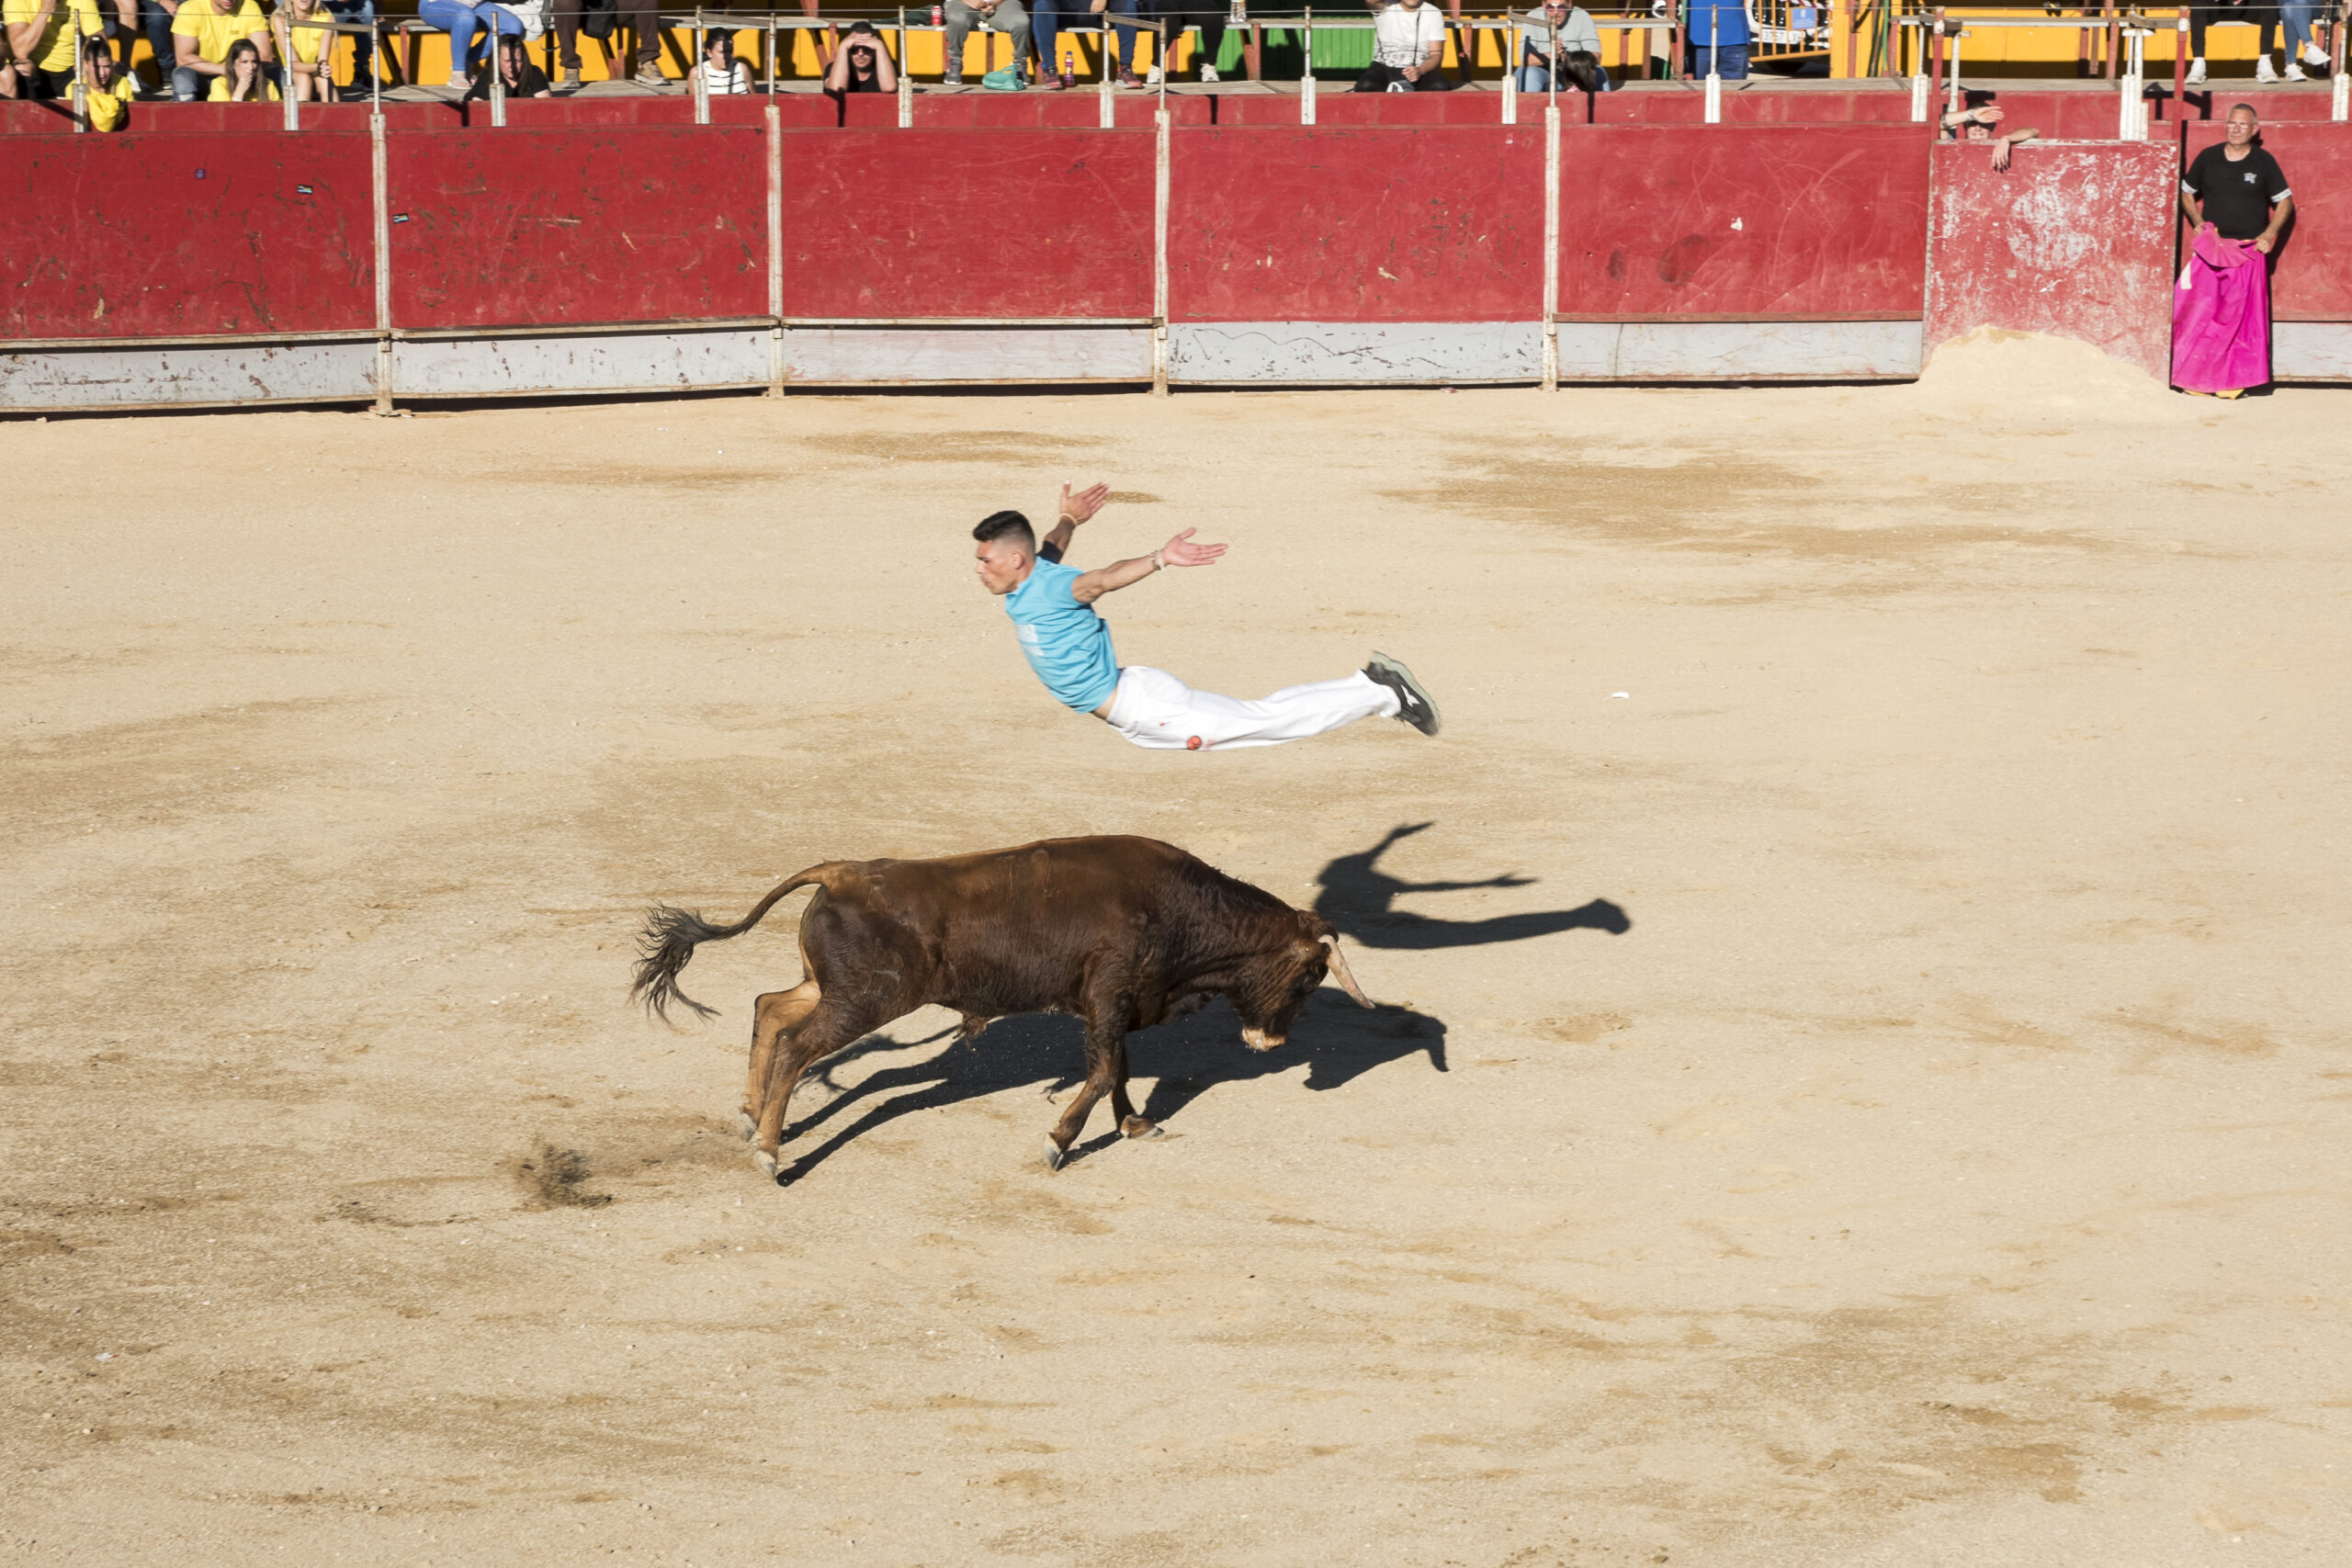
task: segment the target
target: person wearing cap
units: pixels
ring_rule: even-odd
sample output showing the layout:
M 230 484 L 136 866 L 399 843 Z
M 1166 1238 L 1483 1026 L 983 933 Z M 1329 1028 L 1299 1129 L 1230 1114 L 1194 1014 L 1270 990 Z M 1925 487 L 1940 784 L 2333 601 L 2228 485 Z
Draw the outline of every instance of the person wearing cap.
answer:
M 1600 62 L 1600 41 L 1598 28 L 1589 13 L 1568 0 L 1545 0 L 1545 4 L 1516 17 L 1520 44 L 1519 89 L 1526 93 L 1549 93 L 1555 86 L 1592 92 L 1611 92 L 1614 86 Z
M 830 94 L 896 93 L 898 84 L 896 65 L 870 21 L 860 20 L 851 24 L 827 69 L 823 89 Z
M 2270 381 L 2268 267 L 2277 244 L 2294 210 L 2290 189 L 2276 158 L 2258 145 L 2259 118 L 2251 105 L 2239 103 L 2228 111 L 2224 141 L 2200 152 L 2181 181 L 2179 207 L 2197 230 L 2175 292 L 2172 384 L 2191 394 L 2233 398 Z

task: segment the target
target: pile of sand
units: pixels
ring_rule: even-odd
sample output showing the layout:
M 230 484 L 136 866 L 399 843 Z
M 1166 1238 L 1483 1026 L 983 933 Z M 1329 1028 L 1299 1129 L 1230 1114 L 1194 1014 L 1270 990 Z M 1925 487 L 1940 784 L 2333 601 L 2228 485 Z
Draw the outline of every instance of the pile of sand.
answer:
M 2149 374 L 2083 341 L 1986 326 L 1936 347 L 1910 393 L 1936 412 L 1969 417 L 2027 418 L 2096 416 L 2103 421 L 2194 420 L 2217 405 L 2180 395 Z

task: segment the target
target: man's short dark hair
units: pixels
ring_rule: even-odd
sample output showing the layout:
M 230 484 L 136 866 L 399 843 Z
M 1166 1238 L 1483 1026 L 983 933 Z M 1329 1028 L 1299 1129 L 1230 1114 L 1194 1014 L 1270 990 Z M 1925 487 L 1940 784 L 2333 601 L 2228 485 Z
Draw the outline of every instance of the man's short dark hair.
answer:
M 1018 544 L 1024 552 L 1034 555 L 1036 549 L 1036 539 L 1030 521 L 1021 512 L 1007 510 L 992 513 L 974 528 L 973 537 L 985 544 L 1009 539 Z

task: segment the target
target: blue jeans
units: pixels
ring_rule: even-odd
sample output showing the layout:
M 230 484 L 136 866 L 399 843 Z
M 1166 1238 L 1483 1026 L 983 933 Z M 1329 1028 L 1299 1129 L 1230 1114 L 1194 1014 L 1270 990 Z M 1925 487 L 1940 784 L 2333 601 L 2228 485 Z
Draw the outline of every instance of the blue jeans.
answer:
M 324 0 L 324 7 L 339 24 L 362 22 L 372 25 L 376 18 L 374 0 Z M 364 83 L 371 73 L 373 39 L 372 32 L 366 35 L 354 35 L 354 83 Z
M 2312 40 L 2312 25 L 2321 13 L 2321 6 L 2313 0 L 2281 0 L 2280 12 L 2289 39 L 2290 58 L 2290 63 Z
M 1749 46 L 1746 44 L 1704 45 L 1694 43 L 1689 46 L 1690 75 L 1702 79 L 1709 73 L 1711 68 L 1724 80 L 1744 80 L 1749 75 Z
M 170 73 L 169 80 L 175 101 L 187 102 L 205 100 L 209 92 L 212 76 L 184 66 L 175 66 Z
M 520 38 L 525 30 L 521 19 L 495 4 L 468 4 L 463 0 L 419 0 L 418 17 L 428 25 L 447 31 L 451 37 L 452 73 L 466 72 L 473 59 L 477 29 L 486 36 L 491 32 Z
M 174 80 L 175 55 L 171 35 L 173 17 L 156 0 L 141 0 L 139 10 L 140 18 L 153 50 L 159 88 L 171 85 Z
M 1084 25 L 1093 21 L 1089 0 L 1034 0 L 1030 9 L 1031 31 L 1042 70 L 1048 74 L 1059 69 L 1055 39 L 1062 26 Z M 1130 68 L 1136 57 L 1136 28 L 1113 22 L 1117 49 L 1113 69 Z M 1132 17 L 1137 13 L 1137 0 L 1108 0 L 1108 15 Z

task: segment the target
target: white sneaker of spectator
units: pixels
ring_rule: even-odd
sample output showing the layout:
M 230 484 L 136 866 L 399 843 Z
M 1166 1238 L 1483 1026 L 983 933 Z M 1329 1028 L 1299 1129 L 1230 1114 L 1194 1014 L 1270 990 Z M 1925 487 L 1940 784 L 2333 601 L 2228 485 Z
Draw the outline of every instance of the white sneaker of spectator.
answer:
M 1161 67 L 1156 63 L 1145 74 L 1145 85 L 1149 86 L 1157 86 L 1162 84 L 1163 74 Z
M 1203 84 L 1216 84 L 1221 80 L 1218 71 L 1213 64 L 1204 63 L 1200 67 L 1199 79 Z
M 2259 57 L 2255 79 L 2259 83 L 2269 84 L 2278 82 L 2279 77 L 2267 52 Z
M 2204 84 L 2207 80 L 2206 62 L 2202 57 L 2192 58 L 2186 78 L 2186 84 L 2193 85 Z
M 2314 42 L 2307 42 L 2302 51 L 2301 59 L 2304 63 L 2324 67 L 2329 63 L 2328 52 Z
M 2284 73 L 2284 80 L 2290 82 L 2299 82 L 2310 80 L 2299 62 L 2290 62 Z

